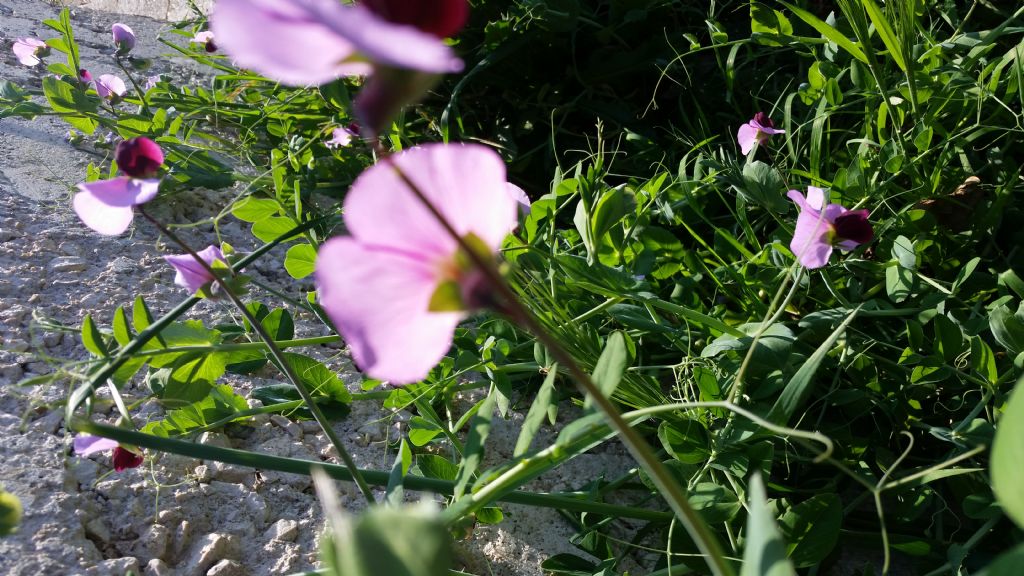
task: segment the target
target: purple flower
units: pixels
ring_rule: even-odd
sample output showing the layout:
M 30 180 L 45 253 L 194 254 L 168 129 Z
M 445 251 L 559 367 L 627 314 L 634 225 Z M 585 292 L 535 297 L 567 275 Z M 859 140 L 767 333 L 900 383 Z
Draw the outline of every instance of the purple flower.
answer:
M 50 48 L 45 42 L 36 38 L 28 37 L 17 39 L 12 46 L 13 51 L 20 63 L 26 66 L 36 66 L 41 62 L 41 58 L 49 54 Z
M 156 142 L 144 137 L 138 137 L 118 143 L 115 155 L 119 170 L 127 175 L 111 179 L 77 184 L 80 191 L 73 197 L 73 207 L 77 215 L 88 227 L 101 234 L 108 235 L 118 235 L 125 231 L 131 223 L 134 213 L 133 207 L 152 200 L 158 193 L 160 181 L 156 176 L 165 157 Z
M 211 53 L 216 52 L 217 47 L 214 41 L 215 36 L 212 31 L 203 31 L 196 34 L 191 41 L 198 44 L 203 44 L 206 52 Z
M 386 162 L 369 168 L 354 181 L 344 202 L 344 219 L 350 236 L 330 238 L 321 248 L 315 263 L 321 303 L 350 347 L 354 360 L 369 376 L 401 385 L 423 379 L 450 348 L 457 323 L 488 299 L 485 280 L 450 236 Z M 508 233 L 517 225 L 517 202 L 510 192 L 503 163 L 497 153 L 483 146 L 430 144 L 409 149 L 392 159 L 456 230 L 487 257 L 495 253 Z
M 162 79 L 160 75 L 155 75 L 147 77 L 143 87 L 147 91 L 155 87 Z
M 185 288 L 193 294 L 215 279 L 208 271 L 195 260 L 191 254 L 164 256 L 164 259 L 176 270 L 175 284 Z M 203 261 L 212 266 L 215 261 L 226 262 L 222 253 L 218 247 L 212 245 L 196 253 Z
M 89 84 L 94 80 L 90 72 L 86 69 L 83 68 L 79 70 L 79 80 L 82 84 L 87 86 Z
M 127 90 L 125 82 L 117 76 L 110 74 L 104 74 L 99 76 L 95 83 L 97 94 L 102 98 L 108 100 L 112 103 L 117 103 Z
M 328 148 L 334 149 L 348 146 L 351 142 L 354 135 L 351 131 L 343 127 L 337 127 L 332 130 L 331 139 L 324 142 L 325 146 Z
M 746 155 L 753 149 L 756 144 L 765 144 L 771 135 L 785 133 L 784 130 L 776 129 L 773 122 L 767 115 L 762 112 L 758 112 L 751 121 L 739 127 L 737 135 L 737 140 L 741 148 L 742 154 Z
M 95 453 L 113 451 L 112 457 L 115 471 L 119 472 L 140 466 L 143 461 L 143 456 L 131 450 L 121 447 L 117 441 L 95 436 L 82 434 L 75 437 L 73 441 L 74 452 L 79 456 L 85 457 Z
M 806 199 L 798 190 L 790 190 L 787 196 L 796 203 L 800 210 L 790 248 L 801 264 L 808 269 L 820 268 L 826 265 L 835 246 L 848 251 L 873 240 L 873 229 L 868 220 L 868 210 L 849 210 L 841 205 L 828 203 L 824 190 L 809 185 Z
M 136 37 L 132 29 L 128 26 L 122 23 L 115 23 L 112 27 L 112 34 L 113 42 L 117 48 L 117 55 L 121 56 L 125 55 L 133 49 L 136 43 Z

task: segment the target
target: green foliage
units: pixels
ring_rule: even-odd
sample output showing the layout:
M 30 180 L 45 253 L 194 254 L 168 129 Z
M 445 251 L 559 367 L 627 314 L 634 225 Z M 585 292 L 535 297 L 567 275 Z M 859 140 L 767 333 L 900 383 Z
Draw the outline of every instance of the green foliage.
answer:
M 998 500 L 1006 514 L 1019 526 L 1024 527 L 1024 485 L 1020 480 L 1024 471 L 1024 443 L 1020 442 L 1024 433 L 1024 387 L 1020 380 L 1010 397 L 1000 419 L 993 447 L 992 462 L 992 484 Z
M 329 573 L 341 576 L 373 576 L 383 574 L 399 576 L 447 576 L 453 557 L 451 537 L 437 514 L 425 506 L 417 508 L 372 507 L 359 517 L 343 532 L 336 530 L 332 538 L 324 538 L 325 545 L 332 548 L 324 553 Z
M 0 488 L 0 537 L 10 535 L 16 531 L 21 519 L 22 513 L 22 507 L 19 499 L 14 495 Z

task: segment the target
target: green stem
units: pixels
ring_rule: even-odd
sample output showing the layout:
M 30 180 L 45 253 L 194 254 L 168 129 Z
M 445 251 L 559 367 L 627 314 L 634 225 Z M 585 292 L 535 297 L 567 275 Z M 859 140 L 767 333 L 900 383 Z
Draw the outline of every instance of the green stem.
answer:
M 149 112 L 149 107 L 145 95 L 145 93 L 138 84 L 133 75 L 127 69 L 119 56 L 115 56 L 115 60 L 118 66 L 125 74 L 134 87 L 142 105 L 142 111 L 148 114 Z
M 376 502 L 372 491 L 357 469 L 354 461 L 306 386 L 260 321 L 256 319 L 223 277 L 219 274 L 186 243 L 170 230 L 139 206 L 138 211 L 160 231 L 183 249 L 211 276 L 267 346 L 269 352 L 282 372 L 295 387 L 318 423 L 339 454 L 346 466 L 351 469 L 353 478 L 369 504 Z

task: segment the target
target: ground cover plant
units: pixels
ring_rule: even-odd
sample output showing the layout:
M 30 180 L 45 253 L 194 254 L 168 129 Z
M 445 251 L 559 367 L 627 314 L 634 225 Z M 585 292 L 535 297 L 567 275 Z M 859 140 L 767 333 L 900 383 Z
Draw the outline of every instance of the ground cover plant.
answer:
M 105 320 L 87 315 L 77 331 L 93 358 L 21 386 L 67 385 L 65 412 L 79 456 L 110 450 L 112 467 L 123 473 L 160 451 L 313 476 L 331 526 L 322 551 L 327 574 L 451 574 L 451 541 L 502 517 L 502 501 L 557 508 L 577 527 L 577 554 L 544 559 L 546 574 L 654 574 L 1016 574 L 1024 557 L 1024 392 L 1014 393 L 1024 369 L 1021 191 L 1024 9 L 985 1 L 719 2 L 540 0 L 462 2 L 218 0 L 211 14 L 178 24 L 166 38 L 139 38 L 125 25 L 112 23 L 112 56 L 124 74 L 93 77 L 79 57 L 68 12 L 48 24 L 52 37 L 19 39 L 11 48 L 21 64 L 49 69 L 38 86 L 0 85 L 0 117 L 54 115 L 69 123 L 69 142 L 101 153 L 69 197 L 68 208 L 99 234 L 120 235 L 133 226 L 155 226 L 177 252 L 164 255 L 186 297 L 172 310 L 154 311 L 140 297 Z M 314 462 L 195 444 L 196 434 L 274 411 L 317 420 L 339 453 L 340 463 Z M 208 220 L 243 219 L 264 247 L 241 254 L 226 237 L 189 247 L 175 232 L 187 222 L 161 222 L 147 206 L 190 189 L 231 189 L 234 199 Z M 393 449 L 391 470 L 358 470 L 330 425 L 353 402 L 376 402 L 416 413 Z M 574 492 L 541 494 L 522 487 L 579 454 L 621 441 L 637 463 L 624 477 L 583 479 Z M 179 85 L 174 78 L 150 77 L 131 51 L 138 41 L 159 42 L 217 72 L 210 87 Z M 492 421 L 518 411 L 527 414 L 511 460 L 491 466 L 483 458 Z M 301 349 L 339 340 L 366 376 L 360 391 L 349 391 L 329 367 Z M 282 265 L 297 282 L 288 292 L 250 283 L 244 267 L 287 244 Z M 282 384 L 254 389 L 255 409 L 220 377 L 276 369 Z M 332 479 L 354 482 L 372 507 L 354 517 L 337 505 Z M 180 317 L 203 298 L 224 304 L 204 322 Z M 0 534 L 17 522 L 18 503 L 0 493 Z M 144 400 L 164 405 L 164 418 L 140 423 L 131 413 Z M 534 438 L 566 411 L 574 416 L 549 446 Z M 121 426 L 90 421 L 95 405 L 114 402 Z M 293 314 L 319 318 L 320 332 L 295 335 Z M 439 494 L 444 506 L 408 503 L 405 489 Z M 149 397 L 125 400 L 119 391 L 130 381 L 145 381 Z M 474 404 L 459 409 L 457 397 L 468 391 Z

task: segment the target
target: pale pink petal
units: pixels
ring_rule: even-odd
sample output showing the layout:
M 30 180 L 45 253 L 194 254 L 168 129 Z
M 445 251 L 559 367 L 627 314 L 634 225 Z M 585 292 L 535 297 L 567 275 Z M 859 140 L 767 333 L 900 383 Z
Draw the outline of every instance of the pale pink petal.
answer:
M 119 207 L 128 207 L 145 203 L 153 199 L 158 194 L 160 179 L 137 179 L 125 177 L 119 177 L 112 179 L 81 183 L 77 186 L 80 190 L 89 192 L 100 202 L 108 206 Z
M 759 129 L 763 134 L 768 135 L 763 139 L 767 141 L 767 136 L 779 134 L 784 134 L 785 130 L 775 128 L 768 126 L 761 126 Z
M 97 94 L 102 98 L 110 98 L 113 96 L 123 96 L 127 90 L 125 82 L 117 76 L 109 74 L 100 75 L 95 83 Z
M 465 314 L 450 312 L 429 312 L 429 303 L 438 283 L 437 270 L 415 254 L 406 254 L 383 248 L 368 247 L 349 237 L 336 237 L 323 244 L 317 257 L 316 274 L 321 303 L 350 348 L 356 364 L 371 377 L 389 381 L 395 384 L 405 384 L 422 380 L 447 352 L 452 344 L 454 330 Z
M 460 236 L 473 232 L 492 250 L 497 250 L 506 236 L 517 224 L 517 201 L 509 194 L 504 164 L 496 152 L 482 145 L 462 145 L 426 144 L 393 156 L 393 160 L 450 222 Z M 372 166 L 361 174 L 353 184 L 345 200 L 344 219 L 351 234 L 364 244 L 388 247 L 429 258 L 448 258 L 457 251 L 457 244 L 422 204 L 386 161 Z
M 737 141 L 740 146 L 741 152 L 744 155 L 748 155 L 758 141 L 758 128 L 751 123 L 747 123 L 740 126 L 737 133 Z
M 820 211 L 826 204 L 827 198 L 823 189 L 812 186 L 808 186 L 807 199 L 807 205 L 812 208 Z
M 195 293 L 206 284 L 214 280 L 213 276 L 189 254 L 169 255 L 163 257 L 176 270 L 175 284 L 185 288 L 191 293 Z M 212 245 L 196 253 L 202 260 L 211 265 L 216 261 L 224 261 L 223 254 L 219 248 Z
M 531 202 L 525 191 L 513 183 L 509 182 L 507 185 L 509 195 L 516 201 L 519 211 L 524 215 L 530 214 Z
M 355 50 L 352 43 L 327 24 L 322 15 L 336 13 L 344 14 L 349 10 L 335 0 L 218 0 L 214 7 L 210 23 L 218 45 L 232 57 L 237 65 L 254 70 L 272 79 L 291 85 L 321 84 L 342 76 L 367 74 L 371 69 L 367 62 L 352 60 Z
M 853 240 L 842 240 L 835 245 L 844 251 L 851 251 L 857 248 L 861 243 Z
M 787 193 L 787 197 L 797 204 L 799 210 L 804 211 L 809 209 L 808 203 L 804 196 L 800 191 L 796 190 L 789 190 Z
M 197 33 L 193 36 L 192 42 L 197 43 L 204 44 L 215 38 L 214 33 L 208 30 Z
M 332 130 L 332 136 L 330 140 L 325 141 L 325 146 L 329 148 L 335 148 L 348 146 L 351 142 L 353 137 L 353 133 L 344 127 L 337 127 Z
M 77 193 L 73 199 L 73 207 L 77 215 L 88 227 L 101 234 L 114 236 L 121 234 L 128 228 L 132 221 L 134 213 L 132 206 L 112 206 L 101 201 L 90 191 L 80 185 L 81 192 Z
M 819 268 L 826 265 L 833 249 L 830 241 L 829 234 L 831 227 L 821 214 L 812 210 L 801 210 L 797 220 L 793 238 L 790 244 L 790 248 L 802 266 L 811 269 Z
M 43 41 L 36 38 L 27 37 L 17 39 L 12 46 L 13 51 L 20 63 L 26 66 L 37 66 L 41 61 L 39 54 L 40 52 L 47 49 L 47 44 Z
M 412 26 L 390 23 L 359 3 L 342 9 L 317 10 L 323 22 L 352 44 L 358 52 L 374 63 L 397 68 L 409 69 L 432 73 L 450 73 L 462 71 L 463 63 L 445 43 L 434 35 L 422 31 Z
M 76 454 L 80 456 L 88 456 L 94 453 L 111 450 L 118 447 L 119 443 L 114 440 L 91 435 L 82 434 L 75 437 L 73 441 L 73 447 Z

